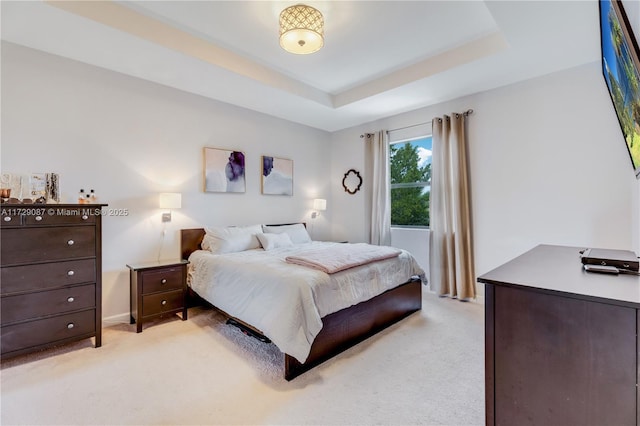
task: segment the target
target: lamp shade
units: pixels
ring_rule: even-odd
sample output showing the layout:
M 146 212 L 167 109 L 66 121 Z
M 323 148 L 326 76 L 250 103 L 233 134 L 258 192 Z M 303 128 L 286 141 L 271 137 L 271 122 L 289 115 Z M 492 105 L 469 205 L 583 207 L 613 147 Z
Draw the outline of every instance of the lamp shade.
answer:
M 160 193 L 159 198 L 159 207 L 163 209 L 181 209 L 181 193 Z
M 313 7 L 301 4 L 297 4 L 286 8 L 281 12 L 279 20 L 280 26 L 280 44 L 283 49 L 291 53 L 298 54 L 307 54 L 315 52 L 324 46 L 324 21 L 322 13 Z
M 326 200 L 324 199 L 314 199 L 313 202 L 313 209 L 315 210 L 322 211 L 326 210 Z

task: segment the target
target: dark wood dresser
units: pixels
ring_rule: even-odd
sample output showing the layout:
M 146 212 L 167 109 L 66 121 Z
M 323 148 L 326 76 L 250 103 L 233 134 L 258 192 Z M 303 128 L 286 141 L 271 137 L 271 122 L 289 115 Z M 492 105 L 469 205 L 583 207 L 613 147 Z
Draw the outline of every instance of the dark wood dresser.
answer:
M 79 205 L 75 204 L 39 205 L 2 204 L 0 226 L 0 318 L 0 350 L 3 357 L 14 356 L 81 339 L 95 337 L 95 347 L 101 347 L 101 227 L 104 204 Z
M 485 285 L 485 339 L 486 425 L 640 425 L 640 394 L 637 387 L 640 382 L 638 331 L 640 327 L 640 277 L 626 274 L 612 275 L 585 272 L 582 268 L 579 251 L 585 248 L 541 245 L 478 278 Z

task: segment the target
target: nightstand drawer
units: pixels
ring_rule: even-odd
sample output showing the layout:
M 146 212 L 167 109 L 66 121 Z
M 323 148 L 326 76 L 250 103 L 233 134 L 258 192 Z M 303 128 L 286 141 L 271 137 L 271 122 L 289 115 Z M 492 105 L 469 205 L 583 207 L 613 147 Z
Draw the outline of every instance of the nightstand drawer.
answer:
M 145 271 L 141 273 L 142 281 L 142 293 L 147 294 L 164 291 L 183 289 L 183 274 L 184 266 L 175 266 L 177 267 L 164 268 L 160 270 L 150 271 Z
M 73 287 L 47 291 L 37 292 L 15 296 L 11 296 L 3 297 L 0 301 L 0 308 L 2 324 L 7 324 L 28 319 L 57 314 L 95 307 L 96 300 L 95 295 L 95 284 L 88 284 L 86 285 Z
M 4 295 L 14 293 L 19 293 L 31 291 L 51 289 L 76 284 L 94 282 L 96 277 L 96 259 L 85 259 L 81 260 L 36 264 L 32 265 L 3 267 L 0 272 L 0 292 Z
M 47 344 L 59 341 L 64 341 L 86 335 L 88 337 L 96 334 L 96 330 L 95 317 L 96 313 L 94 309 L 85 311 L 7 326 L 0 327 L 0 344 L 3 354 Z
M 158 293 L 142 296 L 142 318 L 180 310 L 184 308 L 184 294 L 183 290 L 179 290 L 175 291 L 163 293 Z
M 60 260 L 95 256 L 95 228 L 90 226 L 71 226 L 65 227 L 17 228 L 3 229 L 0 251 L 3 266 L 35 262 Z

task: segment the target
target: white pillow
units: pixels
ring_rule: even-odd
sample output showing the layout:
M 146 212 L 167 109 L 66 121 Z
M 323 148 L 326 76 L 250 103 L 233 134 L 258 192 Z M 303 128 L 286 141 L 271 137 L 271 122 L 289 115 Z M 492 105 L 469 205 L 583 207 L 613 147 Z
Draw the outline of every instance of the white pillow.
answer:
M 266 234 L 270 233 L 277 234 L 286 233 L 294 244 L 308 243 L 312 241 L 306 229 L 303 224 L 295 224 L 291 225 L 283 225 L 277 226 L 263 225 L 263 232 Z
M 270 250 L 281 247 L 288 247 L 294 245 L 290 238 L 288 234 L 284 233 L 278 234 L 268 234 L 260 233 L 256 235 L 265 250 Z
M 208 250 L 214 254 L 220 254 L 244 251 L 246 250 L 260 248 L 260 243 L 256 236 L 257 234 L 262 232 L 261 225 L 252 225 L 250 226 L 226 227 L 205 227 L 205 235 L 201 244 L 202 249 Z

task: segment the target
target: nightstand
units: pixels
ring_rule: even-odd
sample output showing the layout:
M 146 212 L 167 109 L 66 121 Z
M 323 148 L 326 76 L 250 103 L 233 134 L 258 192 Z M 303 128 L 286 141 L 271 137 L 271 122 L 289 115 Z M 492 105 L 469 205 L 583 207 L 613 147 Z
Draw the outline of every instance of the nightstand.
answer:
M 187 319 L 186 291 L 187 260 L 172 260 L 126 265 L 130 270 L 130 324 L 136 323 L 138 334 L 142 331 L 142 324 L 150 320 L 169 316 L 181 312 L 183 321 Z

